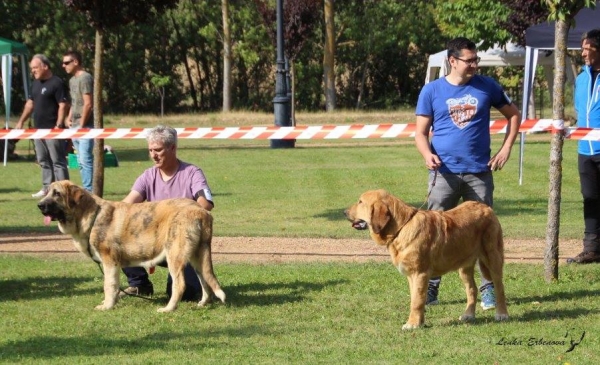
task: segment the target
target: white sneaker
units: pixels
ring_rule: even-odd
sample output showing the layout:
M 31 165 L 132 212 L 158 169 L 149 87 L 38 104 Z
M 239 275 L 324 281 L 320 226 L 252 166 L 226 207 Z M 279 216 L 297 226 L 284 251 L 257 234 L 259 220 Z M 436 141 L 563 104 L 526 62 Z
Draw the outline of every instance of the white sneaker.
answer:
M 46 196 L 47 192 L 45 189 L 41 189 L 41 190 L 34 194 L 32 194 L 32 198 L 41 198 L 45 196 Z

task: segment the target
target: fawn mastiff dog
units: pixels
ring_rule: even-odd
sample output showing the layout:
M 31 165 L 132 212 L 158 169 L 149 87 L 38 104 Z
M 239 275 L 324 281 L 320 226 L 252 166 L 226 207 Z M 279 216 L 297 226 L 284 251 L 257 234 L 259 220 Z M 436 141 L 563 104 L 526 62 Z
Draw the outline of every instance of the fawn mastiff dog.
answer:
M 58 221 L 59 230 L 65 234 L 71 235 L 78 250 L 95 261 L 102 264 L 104 275 L 104 301 L 95 309 L 103 310 L 112 309 L 119 299 L 119 277 L 121 268 L 135 266 L 153 267 L 166 260 L 173 281 L 171 298 L 165 307 L 157 311 L 168 312 L 176 309 L 185 289 L 183 269 L 188 262 L 194 267 L 199 278 L 203 291 L 199 306 L 203 306 L 210 302 L 214 294 L 224 303 L 225 295 L 213 271 L 211 252 L 212 228 L 213 219 L 210 213 L 190 199 L 172 199 L 155 202 L 147 202 L 132 204 L 105 200 L 66 180 L 51 183 L 46 197 L 39 201 L 38 206 L 45 218 L 45 222 Z
M 362 194 L 358 202 L 347 209 L 345 215 L 355 229 L 369 229 L 371 238 L 378 244 L 387 247 L 393 263 L 399 271 L 407 276 L 411 296 L 410 315 L 403 329 L 414 329 L 423 325 L 428 282 L 430 277 L 439 276 L 457 269 L 465 286 L 467 298 L 466 310 L 459 320 L 466 321 L 474 319 L 477 296 L 477 289 L 474 278 L 475 264 L 479 260 L 482 275 L 493 282 L 497 300 L 495 320 L 507 320 L 508 316 L 504 288 L 502 279 L 504 258 L 502 228 L 492 209 L 486 205 L 478 202 L 468 201 L 449 211 L 437 211 L 419 210 L 410 206 L 384 190 L 372 190 Z

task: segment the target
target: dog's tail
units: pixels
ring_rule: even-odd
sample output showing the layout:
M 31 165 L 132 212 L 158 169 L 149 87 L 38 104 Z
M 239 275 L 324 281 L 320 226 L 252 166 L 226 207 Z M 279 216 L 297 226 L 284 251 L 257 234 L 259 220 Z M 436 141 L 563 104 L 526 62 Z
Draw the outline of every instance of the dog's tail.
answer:
M 483 237 L 483 254 L 479 261 L 482 276 L 488 280 L 493 281 L 490 270 L 501 275 L 504 264 L 504 250 L 503 231 L 498 218 L 494 215 L 491 220 L 491 223 Z
M 200 281 L 205 291 L 210 288 L 209 295 L 210 291 L 222 302 L 225 303 L 226 296 L 224 292 L 221 288 L 213 269 L 211 244 L 212 242 L 212 224 L 213 222 L 212 215 L 206 213 L 206 217 L 198 222 L 200 230 L 200 238 L 198 254 L 199 255 L 198 260 L 200 264 L 200 267 L 195 269 L 199 274 Z

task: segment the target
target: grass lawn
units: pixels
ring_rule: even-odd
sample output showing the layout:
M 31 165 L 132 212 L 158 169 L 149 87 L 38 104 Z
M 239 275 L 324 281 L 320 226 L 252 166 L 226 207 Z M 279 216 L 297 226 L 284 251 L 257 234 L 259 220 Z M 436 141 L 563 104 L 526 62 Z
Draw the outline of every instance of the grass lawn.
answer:
M 471 325 L 457 322 L 464 306 L 464 291 L 456 274 L 447 275 L 440 290 L 441 305 L 428 308 L 424 330 L 400 331 L 408 315 L 409 294 L 406 280 L 388 263 L 281 264 L 277 265 L 219 264 L 214 268 L 227 295 L 228 304 L 199 309 L 192 303 L 183 303 L 175 314 L 155 313 L 164 303 L 165 270 L 158 270 L 153 279 L 158 295 L 153 302 L 132 298 L 120 302 L 114 311 L 100 312 L 92 310 L 102 299 L 101 273 L 91 261 L 80 259 L 38 258 L 0 254 L 0 362 L 45 364 L 82 363 L 275 363 L 484 364 L 551 363 L 588 364 L 600 361 L 599 266 L 561 266 L 560 281 L 552 284 L 545 283 L 540 265 L 508 264 L 504 270 L 511 321 L 496 324 L 492 313 L 478 311 L 478 320 Z M 351 229 L 341 213 L 367 189 L 384 188 L 418 208 L 427 196 L 427 172 L 412 140 L 297 141 L 295 149 L 270 149 L 268 141 L 181 140 L 179 158 L 202 167 L 214 192 L 215 204 L 215 236 L 262 236 L 364 238 L 366 234 Z M 544 239 L 547 220 L 549 135 L 526 136 L 523 186 L 518 183 L 518 143 L 506 168 L 495 174 L 495 208 L 507 237 Z M 56 224 L 45 226 L 31 194 L 40 188 L 40 169 L 32 160 L 24 159 L 3 166 L 0 182 L 0 233 L 57 232 Z M 149 166 L 145 140 L 109 140 L 119 159 L 119 167 L 105 169 L 104 198 L 118 201 L 127 194 L 136 177 Z M 106 127 L 150 127 L 162 122 L 177 127 L 272 124 L 272 116 L 237 113 L 227 115 L 153 117 L 149 116 L 108 116 Z M 560 238 L 580 239 L 583 224 L 576 161 L 576 141 L 566 140 L 564 151 Z M 349 113 L 298 115 L 303 124 L 404 123 L 412 121 L 412 112 L 357 114 Z M 18 152 L 26 157 L 28 141 L 18 143 Z M 72 181 L 80 183 L 79 172 L 70 169 Z M 568 353 L 571 341 L 578 342 L 585 331 L 583 341 Z M 493 137 L 494 152 L 503 136 Z
M 214 268 L 227 294 L 227 305 L 214 304 L 206 308 L 196 308 L 194 303 L 182 303 L 176 312 L 169 314 L 156 313 L 156 309 L 165 304 L 165 270 L 158 270 L 153 278 L 157 293 L 153 301 L 131 298 L 121 301 L 113 311 L 100 312 L 93 309 L 102 299 L 101 273 L 94 264 L 86 260 L 0 256 L 0 329 L 0 362 L 41 364 L 158 363 L 272 364 L 293 363 L 398 364 L 463 363 L 486 364 L 591 364 L 600 361 L 600 314 L 597 301 L 600 266 L 562 267 L 560 282 L 548 286 L 539 273 L 543 270 L 539 265 L 508 264 L 504 270 L 511 321 L 496 323 L 492 312 L 483 312 L 477 307 L 477 321 L 466 325 L 457 320 L 465 305 L 464 291 L 456 273 L 447 275 L 443 281 L 440 296 L 441 304 L 427 309 L 425 330 L 401 331 L 408 314 L 409 295 L 406 279 L 389 263 L 320 264 L 314 263 L 269 265 L 221 264 Z M 578 342 L 585 331 L 584 339 L 569 353 L 570 341 Z
M 214 194 L 215 235 L 220 236 L 270 236 L 356 238 L 361 234 L 349 229 L 342 212 L 367 189 L 384 188 L 416 207 L 423 206 L 427 193 L 427 171 L 412 141 L 408 139 L 382 140 L 321 141 L 298 141 L 294 149 L 271 149 L 266 141 L 180 140 L 179 155 L 182 160 L 197 164 L 204 170 Z M 524 184 L 519 186 L 518 146 L 514 146 L 511 159 L 503 170 L 495 173 L 495 209 L 500 218 L 506 236 L 510 238 L 545 238 L 548 206 L 548 160 L 550 135 L 526 136 L 524 167 Z M 38 166 L 31 160 L 21 160 L 2 167 L 0 212 L 2 218 L 0 228 L 3 232 L 56 231 L 56 225 L 43 226 L 41 216 L 30 194 L 39 190 L 41 173 Z M 104 198 L 120 201 L 128 192 L 137 176 L 150 165 L 144 140 L 107 140 L 118 156 L 120 167 L 105 168 Z M 560 238 L 581 238 L 583 228 L 581 199 L 576 164 L 576 141 L 566 141 L 564 150 Z M 79 171 L 71 169 L 71 180 L 80 184 Z M 502 135 L 496 135 L 493 141 L 496 150 Z

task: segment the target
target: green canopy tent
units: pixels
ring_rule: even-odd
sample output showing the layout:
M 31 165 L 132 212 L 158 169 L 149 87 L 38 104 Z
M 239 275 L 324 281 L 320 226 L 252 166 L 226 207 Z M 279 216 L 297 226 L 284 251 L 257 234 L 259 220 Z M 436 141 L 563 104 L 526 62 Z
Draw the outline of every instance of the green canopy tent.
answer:
M 29 98 L 29 78 L 28 67 L 26 58 L 29 53 L 28 49 L 24 44 L 3 38 L 0 37 L 0 55 L 2 59 L 1 63 L 2 81 L 6 115 L 5 129 L 9 129 L 9 123 L 11 107 L 11 92 L 12 84 L 13 58 L 17 56 L 21 64 L 23 82 L 25 93 L 25 98 Z M 8 141 L 5 141 L 4 146 L 4 165 L 6 167 L 8 151 Z

